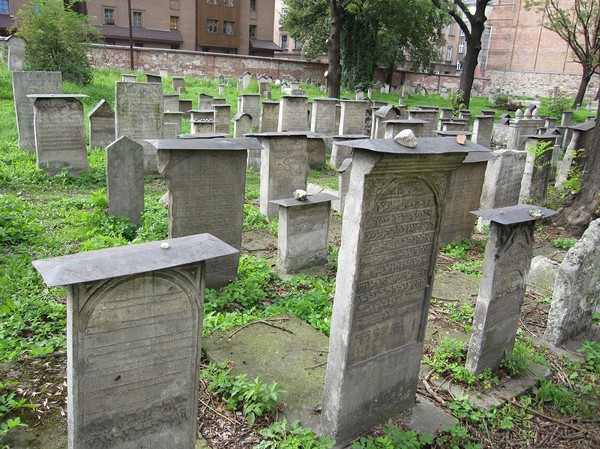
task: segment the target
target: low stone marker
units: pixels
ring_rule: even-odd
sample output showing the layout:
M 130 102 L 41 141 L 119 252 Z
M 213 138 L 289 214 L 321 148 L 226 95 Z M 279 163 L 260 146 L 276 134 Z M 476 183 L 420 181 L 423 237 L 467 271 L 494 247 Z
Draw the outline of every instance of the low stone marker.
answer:
M 145 139 L 159 139 L 163 137 L 163 102 L 162 83 L 116 82 L 115 107 L 116 138 L 126 136 L 139 142 L 144 148 L 144 172 L 150 174 L 157 174 L 156 155 L 156 149 L 146 142 Z
M 244 135 L 252 133 L 252 117 L 249 113 L 240 112 L 233 118 L 234 126 L 234 138 L 240 137 L 244 137 Z
M 568 252 L 559 268 L 554 288 L 551 306 L 548 317 L 548 323 L 543 339 L 550 344 L 558 346 L 588 329 L 592 326 L 594 313 L 600 311 L 600 219 L 596 219 L 589 226 L 580 239 Z
M 101 100 L 92 110 L 88 115 L 89 123 L 89 144 L 90 148 L 104 148 L 115 140 L 115 112 L 105 100 Z
M 172 138 L 176 138 L 182 131 L 182 120 L 184 113 L 177 111 L 165 111 L 163 115 L 163 138 L 167 139 Z
M 162 76 L 160 75 L 148 74 L 144 74 L 146 75 L 147 83 L 158 83 L 162 84 Z
M 60 72 L 30 71 L 13 71 L 12 78 L 13 95 L 18 133 L 18 145 L 21 150 L 26 150 L 32 153 L 35 152 L 35 146 L 33 108 L 34 99 L 27 96 L 30 94 L 63 94 L 62 81 L 62 76 Z
M 178 91 L 178 89 L 183 88 L 185 89 L 185 78 L 183 77 L 174 77 L 176 76 L 172 77 L 172 86 L 175 91 Z
M 210 233 L 237 249 L 241 248 L 247 149 L 261 149 L 257 139 L 244 139 L 175 139 L 150 141 L 158 149 L 158 166 L 167 183 L 169 202 L 169 236 L 173 238 L 202 233 Z M 239 255 L 235 255 L 207 262 L 206 273 L 206 286 L 212 288 L 217 288 L 225 285 L 235 279 L 238 267 Z
M 506 353 L 512 351 L 520 318 L 521 308 L 526 289 L 526 279 L 532 259 L 535 223 L 537 219 L 553 216 L 556 212 L 542 207 L 527 205 L 514 206 L 473 212 L 491 222 L 489 236 L 486 246 L 482 278 L 476 307 L 472 333 L 467 356 L 466 368 L 477 375 L 483 372 L 486 368 L 496 369 Z
M 286 273 L 294 273 L 307 268 L 325 265 L 328 259 L 328 247 L 329 223 L 331 208 L 331 201 L 337 197 L 325 194 L 309 195 L 306 200 L 301 201 L 293 198 L 275 200 L 271 203 L 279 205 L 278 241 L 278 250 L 277 265 Z
M 405 119 L 395 119 L 393 120 L 388 120 L 384 122 L 384 138 L 388 139 L 392 139 L 400 132 L 406 129 L 412 130 L 416 137 L 423 137 L 423 130 L 426 122 L 422 120 L 412 119 L 411 120 Z
M 154 242 L 88 252 L 32 262 L 48 286 L 67 285 L 67 377 L 68 449 L 133 447 L 194 449 L 197 430 L 197 412 L 203 295 L 204 261 L 236 253 L 235 249 L 210 235 L 203 234 L 160 242 Z
M 191 115 L 190 112 L 193 108 L 193 101 L 188 99 L 181 99 L 180 97 L 179 102 L 179 112 L 185 113 L 184 114 L 184 118 L 189 119 Z
M 179 110 L 179 94 L 163 94 L 163 107 L 164 111 L 169 111 L 178 112 Z
M 414 406 L 434 272 L 437 256 L 437 243 L 443 203 L 451 171 L 458 167 L 469 151 L 478 151 L 480 147 L 469 142 L 462 146 L 450 139 L 423 138 L 417 140 L 416 148 L 405 147 L 392 140 L 383 139 L 351 141 L 346 143 L 354 148 L 349 192 L 346 200 L 331 330 L 330 345 L 322 411 L 322 431 L 335 439 L 340 448 L 359 434 Z
M 213 105 L 214 101 L 213 97 L 207 94 L 200 93 L 199 97 L 198 104 L 198 109 L 201 110 L 206 110 L 213 109 Z
M 74 176 L 78 176 L 89 169 L 86 146 L 86 137 L 83 105 L 79 99 L 88 95 L 49 94 L 51 95 L 34 94 L 27 96 L 33 99 L 35 145 L 36 151 L 36 167 L 40 168 L 51 175 L 55 175 L 65 168 Z
M 128 137 L 124 136 L 106 147 L 106 165 L 107 185 L 108 213 L 112 215 L 126 216 L 134 225 L 139 226 L 141 217 L 144 210 L 144 184 L 143 161 L 143 146 Z
M 136 82 L 137 78 L 138 77 L 134 74 L 121 74 L 121 81 L 124 82 Z

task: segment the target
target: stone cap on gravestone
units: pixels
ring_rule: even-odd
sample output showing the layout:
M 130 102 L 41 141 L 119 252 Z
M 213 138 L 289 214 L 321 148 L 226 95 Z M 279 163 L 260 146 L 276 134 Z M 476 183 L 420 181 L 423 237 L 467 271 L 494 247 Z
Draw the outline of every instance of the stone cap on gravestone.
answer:
M 88 113 L 87 117 L 90 118 L 92 117 L 96 114 L 102 112 L 108 112 L 113 114 L 111 115 L 114 115 L 114 111 L 112 107 L 106 102 L 107 101 L 103 99 Z
M 338 169 L 338 173 L 344 173 L 349 168 L 352 163 L 352 158 L 346 158 L 342 163 Z
M 312 195 L 308 195 L 307 199 L 302 201 L 292 198 L 281 199 L 275 200 L 269 202 L 284 207 L 293 207 L 302 206 L 321 203 L 339 199 L 339 198 L 333 195 L 322 193 L 323 194 Z
M 238 250 L 209 234 L 198 234 L 179 238 L 147 243 L 130 245 L 34 261 L 33 265 L 40 273 L 48 286 L 70 285 L 153 271 L 180 266 L 238 253 Z
M 469 131 L 464 130 L 456 131 L 441 131 L 437 130 L 439 131 L 435 131 L 438 136 L 443 137 L 454 137 L 462 135 L 467 136 L 472 136 L 473 133 Z
M 392 120 L 387 120 L 383 123 L 400 124 L 425 124 L 430 122 L 418 119 L 390 119 Z
M 192 134 L 182 134 L 178 135 L 179 140 L 180 139 L 207 139 L 222 138 L 226 138 L 227 136 L 226 134 L 220 133 L 194 133 Z
M 595 124 L 595 120 L 591 120 L 575 125 L 566 127 L 568 128 L 568 129 L 580 131 L 588 131 L 594 128 Z
M 262 150 L 263 148 L 257 139 L 249 137 L 244 137 L 240 138 L 228 138 L 206 139 L 173 139 L 145 140 L 159 150 L 247 150 Z
M 341 135 L 337 135 L 333 136 L 334 140 L 336 139 L 367 139 L 368 137 L 367 135 L 361 134 L 343 134 Z M 340 143 L 340 141 L 336 140 L 335 143 Z
M 401 114 L 401 112 L 397 107 L 392 105 L 387 105 L 389 106 L 384 106 L 379 108 L 375 111 L 375 115 L 379 117 L 384 117 L 392 110 L 394 110 L 399 117 Z
M 493 158 L 491 151 L 489 153 L 479 152 L 469 152 L 469 153 L 463 162 L 464 163 L 469 163 L 486 162 L 492 160 Z
M 44 98 L 48 99 L 49 98 L 58 98 L 62 99 L 73 98 L 82 98 L 89 97 L 88 95 L 84 94 L 28 94 L 27 97 L 30 98 L 35 99 Z
M 519 205 L 501 208 L 489 209 L 477 211 L 471 211 L 472 214 L 479 216 L 487 220 L 493 221 L 500 224 L 507 225 L 522 223 L 549 217 L 556 215 L 558 212 L 547 208 L 533 205 L 521 204 Z
M 458 143 L 453 139 L 431 137 L 425 138 L 416 138 L 417 144 L 414 148 L 406 147 L 397 143 L 394 139 L 373 139 L 353 140 L 337 142 L 337 144 L 346 145 L 353 148 L 362 149 L 383 153 L 400 154 L 433 154 L 456 153 L 465 153 L 476 152 L 491 153 L 490 149 L 469 141 L 462 145 Z
M 253 119 L 251 115 L 247 113 L 243 112 L 238 112 L 233 118 L 234 121 L 236 121 L 240 119 L 244 116 L 248 116 L 251 120 Z
M 303 136 L 307 137 L 312 136 L 321 136 L 311 131 L 284 131 L 282 132 L 268 132 L 262 133 L 248 134 L 247 137 L 299 137 Z

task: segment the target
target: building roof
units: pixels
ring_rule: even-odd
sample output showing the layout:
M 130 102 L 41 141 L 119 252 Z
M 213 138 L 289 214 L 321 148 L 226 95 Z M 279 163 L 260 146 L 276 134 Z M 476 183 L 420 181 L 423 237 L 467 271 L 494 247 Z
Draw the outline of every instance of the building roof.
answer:
M 139 41 L 147 41 L 171 43 L 182 43 L 183 39 L 180 31 L 176 30 L 169 31 L 153 30 L 144 28 L 134 27 L 133 30 L 133 39 Z M 105 39 L 129 39 L 129 28 L 110 25 L 103 25 L 98 27 Z
M 280 51 L 283 49 L 273 42 L 268 40 L 250 39 L 250 48 L 254 50 L 261 50 Z
M 11 27 L 13 23 L 13 19 L 8 15 L 0 15 L 0 29 L 7 29 Z

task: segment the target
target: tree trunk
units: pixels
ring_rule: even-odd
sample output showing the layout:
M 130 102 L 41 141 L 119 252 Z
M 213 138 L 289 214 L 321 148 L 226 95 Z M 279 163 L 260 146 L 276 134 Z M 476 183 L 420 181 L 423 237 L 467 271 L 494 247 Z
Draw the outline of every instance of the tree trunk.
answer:
M 572 108 L 575 109 L 583 104 L 584 97 L 589 83 L 593 75 L 593 71 L 589 70 L 588 68 L 584 67 L 583 69 L 583 73 L 578 90 L 577 94 L 573 103 Z
M 329 37 L 327 42 L 329 63 L 327 77 L 330 98 L 340 98 L 341 74 L 341 67 L 340 63 L 341 57 L 341 49 L 340 45 L 343 16 L 343 8 L 337 0 L 329 0 L 329 5 L 331 13 L 331 23 Z
M 581 235 L 592 221 L 600 216 L 600 119 L 596 119 L 592 144 L 589 151 L 586 152 L 585 169 L 581 180 L 582 188 L 580 193 L 570 198 L 567 205 L 561 209 L 560 213 L 553 222 L 558 226 L 565 226 L 569 231 L 575 235 Z M 598 117 L 600 117 L 600 104 L 598 110 Z
M 463 102 L 467 108 L 469 107 L 472 87 L 474 82 L 475 70 L 478 64 L 478 57 L 482 47 L 482 36 L 485 29 L 485 24 L 486 18 L 483 14 L 483 17 L 475 17 L 475 20 L 471 21 L 471 28 L 470 35 L 467 39 L 467 51 L 464 59 L 459 88 L 463 93 Z

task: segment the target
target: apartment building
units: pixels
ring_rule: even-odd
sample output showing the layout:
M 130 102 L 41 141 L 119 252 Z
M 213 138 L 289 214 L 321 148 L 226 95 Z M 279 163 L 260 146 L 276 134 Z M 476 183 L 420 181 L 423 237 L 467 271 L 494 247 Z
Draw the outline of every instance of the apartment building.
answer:
M 302 46 L 300 42 L 293 39 L 282 24 L 283 19 L 287 13 L 288 9 L 285 3 L 285 0 L 275 0 L 274 5 L 274 26 L 273 41 L 277 43 L 282 50 L 276 55 L 279 57 L 294 59 L 300 59 Z

